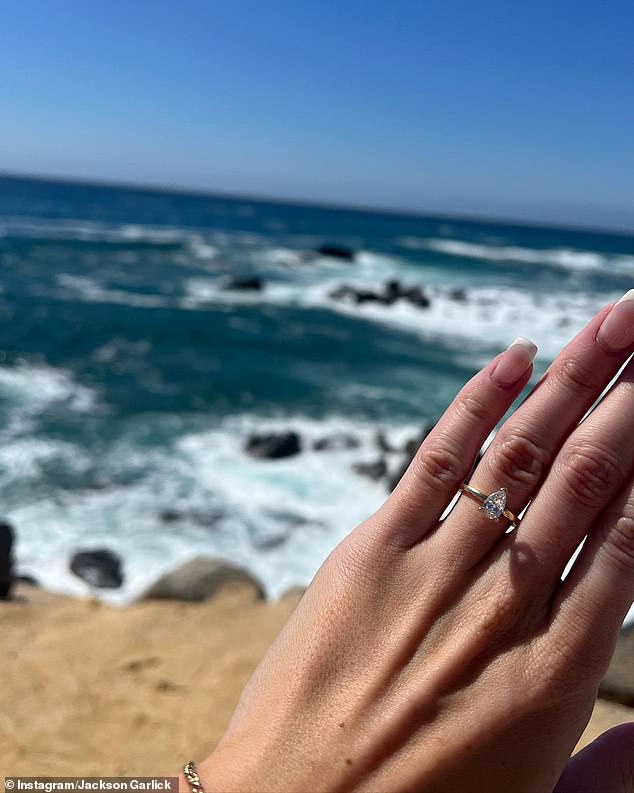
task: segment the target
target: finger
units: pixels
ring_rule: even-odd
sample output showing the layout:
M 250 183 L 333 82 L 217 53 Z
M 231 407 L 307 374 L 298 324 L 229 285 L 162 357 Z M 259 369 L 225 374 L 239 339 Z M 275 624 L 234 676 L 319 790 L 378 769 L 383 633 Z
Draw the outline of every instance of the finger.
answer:
M 557 585 L 566 564 L 600 514 L 628 481 L 634 470 L 634 364 L 634 359 L 625 369 L 617 384 L 594 411 L 570 436 L 557 456 L 550 472 L 516 532 L 508 537 L 505 544 L 528 549 L 539 570 L 539 583 L 551 581 L 553 588 Z
M 623 621 L 634 599 L 634 482 L 630 481 L 615 500 L 604 510 L 589 535 L 569 574 L 560 586 L 553 601 L 551 623 L 551 631 L 564 633 L 568 642 L 574 642 L 584 652 L 588 652 L 588 643 L 602 647 L 612 647 Z
M 508 509 L 517 515 L 535 495 L 562 444 L 623 364 L 634 348 L 634 289 L 618 302 L 605 308 L 564 348 L 530 396 L 503 425 L 469 481 L 473 486 L 488 495 L 503 486 L 508 492 Z M 469 566 L 480 559 L 498 540 L 503 529 L 497 521 L 492 521 L 468 499 L 461 498 L 446 522 L 454 544 L 465 549 L 463 563 Z
M 468 474 L 484 441 L 527 383 L 532 372 L 532 363 L 537 347 L 527 340 L 519 339 L 514 342 L 466 384 L 421 446 L 400 482 L 379 512 L 390 542 L 400 547 L 409 547 L 434 527 L 463 480 Z

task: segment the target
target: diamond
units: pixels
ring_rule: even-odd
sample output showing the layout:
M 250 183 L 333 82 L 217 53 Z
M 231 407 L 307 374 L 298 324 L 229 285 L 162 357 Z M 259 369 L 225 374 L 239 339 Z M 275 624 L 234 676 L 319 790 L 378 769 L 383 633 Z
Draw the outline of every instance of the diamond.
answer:
M 507 499 L 507 492 L 506 488 L 500 488 L 487 497 L 480 508 L 490 520 L 497 520 L 502 516 L 506 507 Z

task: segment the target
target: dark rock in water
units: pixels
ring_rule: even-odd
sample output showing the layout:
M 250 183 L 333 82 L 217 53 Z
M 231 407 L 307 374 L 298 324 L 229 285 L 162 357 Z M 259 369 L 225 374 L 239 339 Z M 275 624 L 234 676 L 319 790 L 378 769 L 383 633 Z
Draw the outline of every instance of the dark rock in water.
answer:
M 387 474 L 387 463 L 383 458 L 379 458 L 377 461 L 366 463 L 357 463 L 352 466 L 354 471 L 359 474 L 370 478 L 377 481 Z
M 630 707 L 634 707 L 634 626 L 630 626 L 622 631 L 618 638 L 615 653 L 609 668 L 599 688 L 599 697 L 621 703 Z
M 283 433 L 273 433 L 260 435 L 254 434 L 250 435 L 245 445 L 245 451 L 250 455 L 257 458 L 266 459 L 275 459 L 287 457 L 298 454 L 301 450 L 301 444 L 299 435 L 296 432 L 290 431 Z
M 70 568 L 73 573 L 84 580 L 93 587 L 102 588 L 119 588 L 123 582 L 123 577 L 121 561 L 117 554 L 107 549 L 94 549 L 92 550 L 78 551 L 73 556 L 70 563 Z
M 430 306 L 431 302 L 421 286 L 405 287 L 397 280 L 392 280 L 387 282 L 381 292 L 377 292 L 367 289 L 362 289 L 346 284 L 341 285 L 330 293 L 330 298 L 338 300 L 349 300 L 358 304 L 370 302 L 377 302 L 384 305 L 391 305 L 398 300 L 405 300 L 421 308 L 426 308 Z
M 194 558 L 161 577 L 145 594 L 144 598 L 170 599 L 190 601 L 200 601 L 212 596 L 217 590 L 226 585 L 237 584 L 248 584 L 253 588 L 255 595 L 258 599 L 264 599 L 265 593 L 261 583 L 248 571 L 223 560 L 210 557 L 199 556 Z
M 12 550 L 14 541 L 14 531 L 11 525 L 5 522 L 0 522 L 0 598 L 6 598 L 10 597 L 12 585 L 14 579 Z
M 261 291 L 263 288 L 263 279 L 256 277 L 231 277 L 223 286 L 223 290 Z
M 340 450 L 358 448 L 360 444 L 359 440 L 350 434 L 342 433 L 338 433 L 315 440 L 312 445 L 313 450 L 318 451 L 336 451 Z
M 331 257 L 349 261 L 353 261 L 355 257 L 354 251 L 347 247 L 333 244 L 320 245 L 316 250 L 316 252 L 323 256 Z
M 402 297 L 412 304 L 422 308 L 427 308 L 432 304 L 429 298 L 421 287 L 415 286 L 403 292 Z
M 450 290 L 449 294 L 449 298 L 455 301 L 460 302 L 466 302 L 467 298 L 467 293 L 464 288 L 458 287 Z

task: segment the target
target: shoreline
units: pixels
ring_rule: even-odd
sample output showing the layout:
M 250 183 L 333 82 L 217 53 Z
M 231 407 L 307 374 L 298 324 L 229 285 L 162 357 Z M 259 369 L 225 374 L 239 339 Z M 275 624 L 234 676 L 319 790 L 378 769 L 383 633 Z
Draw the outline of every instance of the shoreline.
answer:
M 221 587 L 213 596 L 203 601 L 146 600 L 115 608 L 94 599 L 81 599 L 53 594 L 23 583 L 16 584 L 15 599 L 0 603 L 0 624 L 5 685 L 0 690 L 0 722 L 4 736 L 2 775 L 146 775 L 174 773 L 187 759 L 205 757 L 221 737 L 241 692 L 257 663 L 290 615 L 302 594 L 295 590 L 278 601 L 264 602 L 253 585 L 235 582 Z M 578 745 L 583 746 L 612 725 L 634 720 L 634 708 L 598 699 L 591 720 Z

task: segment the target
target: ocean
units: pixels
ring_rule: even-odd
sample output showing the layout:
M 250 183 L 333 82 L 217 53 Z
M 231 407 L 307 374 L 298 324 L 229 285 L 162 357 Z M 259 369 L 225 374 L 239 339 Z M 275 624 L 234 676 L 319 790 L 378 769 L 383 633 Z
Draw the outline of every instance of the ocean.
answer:
M 123 558 L 125 581 L 120 590 L 104 590 L 100 597 L 121 604 L 139 596 L 159 575 L 197 553 L 216 555 L 245 566 L 261 579 L 271 597 L 309 581 L 328 551 L 385 499 L 387 475 L 373 480 L 355 466 L 382 460 L 389 476 L 402 464 L 398 452 L 381 450 L 376 434 L 383 433 L 383 446 L 397 448 L 440 415 L 462 383 L 518 335 L 528 336 L 540 346 L 535 377 L 599 307 L 633 286 L 634 237 L 608 233 L 332 208 L 239 198 L 0 177 L 0 513 L 17 529 L 17 571 L 33 576 L 47 589 L 84 595 L 88 586 L 69 571 L 69 557 L 78 549 L 109 547 Z M 250 434 L 292 430 L 300 434 L 301 453 L 277 460 L 254 459 L 243 451 Z M 422 286 L 424 300 L 370 298 L 392 280 L 403 290 Z M 322 245 L 340 246 L 355 253 L 351 260 L 316 253 Z M 227 288 L 234 279 L 250 279 L 262 288 Z

